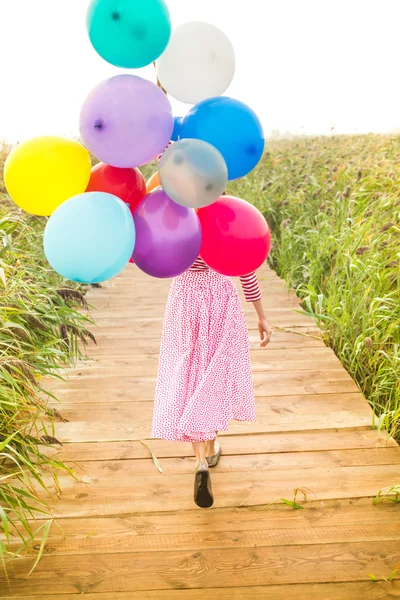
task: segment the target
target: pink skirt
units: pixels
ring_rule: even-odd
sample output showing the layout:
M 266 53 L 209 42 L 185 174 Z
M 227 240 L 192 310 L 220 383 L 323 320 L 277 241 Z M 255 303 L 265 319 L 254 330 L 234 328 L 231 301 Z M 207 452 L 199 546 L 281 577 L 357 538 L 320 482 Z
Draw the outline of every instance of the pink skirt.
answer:
M 159 367 L 155 399 L 152 432 L 153 437 L 182 442 L 196 442 L 214 439 L 217 431 L 228 430 L 229 420 L 254 421 L 256 417 L 247 327 L 244 314 L 236 288 L 230 278 L 208 271 L 188 271 L 173 281 L 166 308 L 160 353 Z

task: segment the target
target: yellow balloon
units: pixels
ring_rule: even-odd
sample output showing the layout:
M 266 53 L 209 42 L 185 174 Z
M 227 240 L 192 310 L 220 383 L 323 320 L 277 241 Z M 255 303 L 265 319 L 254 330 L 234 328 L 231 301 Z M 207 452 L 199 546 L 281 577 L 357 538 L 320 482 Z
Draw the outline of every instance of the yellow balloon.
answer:
M 10 196 L 15 203 L 27 212 L 37 215 L 46 216 L 51 215 L 58 206 L 66 200 L 85 191 L 89 182 L 91 171 L 91 164 L 89 152 L 78 142 L 61 137 L 45 136 L 31 139 L 18 145 L 11 153 L 5 162 L 4 177 L 5 185 Z
M 158 172 L 157 172 L 153 174 L 153 175 L 148 181 L 146 185 L 146 190 L 147 194 L 154 190 L 156 187 L 161 186 L 161 185 Z

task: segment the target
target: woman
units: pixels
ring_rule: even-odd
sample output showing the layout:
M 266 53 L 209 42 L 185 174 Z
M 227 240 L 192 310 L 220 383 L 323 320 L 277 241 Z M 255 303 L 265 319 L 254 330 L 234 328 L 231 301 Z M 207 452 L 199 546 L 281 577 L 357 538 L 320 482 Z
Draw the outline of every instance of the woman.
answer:
M 165 312 L 154 408 L 152 433 L 153 437 L 180 442 L 191 442 L 196 459 L 194 487 L 194 501 L 201 508 L 211 507 L 214 501 L 209 468 L 217 466 L 221 453 L 221 445 L 216 442 L 217 431 L 228 430 L 229 420 L 254 421 L 256 416 L 247 326 L 237 291 L 231 279 L 212 271 L 199 257 L 187 272 L 173 280 Z M 262 303 L 260 287 L 255 272 L 240 278 L 246 300 L 253 303 L 259 320 L 260 346 L 265 347 L 271 339 L 271 330 Z M 157 85 L 165 92 L 157 78 Z
M 209 468 L 217 465 L 221 452 L 221 446 L 216 441 L 218 431 L 227 430 L 229 420 L 254 421 L 256 417 L 247 326 L 237 291 L 231 279 L 210 270 L 199 257 L 190 269 L 180 276 L 173 280 L 165 312 L 153 418 L 152 437 L 181 442 L 191 442 L 196 456 L 196 464 L 194 488 L 194 502 L 203 509 L 211 506 L 214 502 Z M 246 299 L 254 305 L 259 320 L 258 325 L 262 348 L 270 342 L 271 330 L 263 307 L 257 275 L 253 274 L 240 278 Z

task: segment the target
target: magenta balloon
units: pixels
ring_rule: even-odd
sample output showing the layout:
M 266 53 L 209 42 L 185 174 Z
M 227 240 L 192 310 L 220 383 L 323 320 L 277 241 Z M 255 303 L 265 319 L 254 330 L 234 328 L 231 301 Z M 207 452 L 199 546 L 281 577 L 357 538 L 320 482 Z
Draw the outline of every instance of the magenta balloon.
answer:
M 146 196 L 139 206 L 134 215 L 136 234 L 136 244 L 132 258 L 140 269 L 151 276 L 159 278 L 170 278 L 178 276 L 187 270 L 199 255 L 202 240 L 201 227 L 196 211 L 179 205 L 173 202 L 162 189 L 158 188 Z
M 174 128 L 174 121 L 171 106 L 165 94 L 153 83 L 133 75 L 125 74 L 113 77 L 97 85 L 87 97 L 82 108 L 80 118 L 80 130 L 82 139 L 90 152 L 103 162 L 114 167 L 129 168 L 141 166 L 153 160 L 162 153 L 169 142 Z

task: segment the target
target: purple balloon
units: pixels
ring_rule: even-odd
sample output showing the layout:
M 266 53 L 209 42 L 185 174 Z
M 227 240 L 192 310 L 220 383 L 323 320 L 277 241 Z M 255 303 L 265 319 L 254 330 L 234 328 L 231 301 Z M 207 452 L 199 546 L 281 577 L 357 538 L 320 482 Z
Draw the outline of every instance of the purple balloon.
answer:
M 162 189 L 156 189 L 146 196 L 139 206 L 134 215 L 136 234 L 136 243 L 132 259 L 140 269 L 151 276 L 159 278 L 171 278 L 180 275 L 190 267 L 199 255 L 202 241 L 201 227 L 196 211 L 179 205 L 172 201 Z
M 174 127 L 174 121 L 171 106 L 165 94 L 152 82 L 130 74 L 125 74 L 113 77 L 97 85 L 90 93 L 83 104 L 80 117 L 80 130 L 82 139 L 90 152 L 103 162 L 115 167 L 128 168 L 141 166 L 153 160 L 164 151 L 170 140 Z

